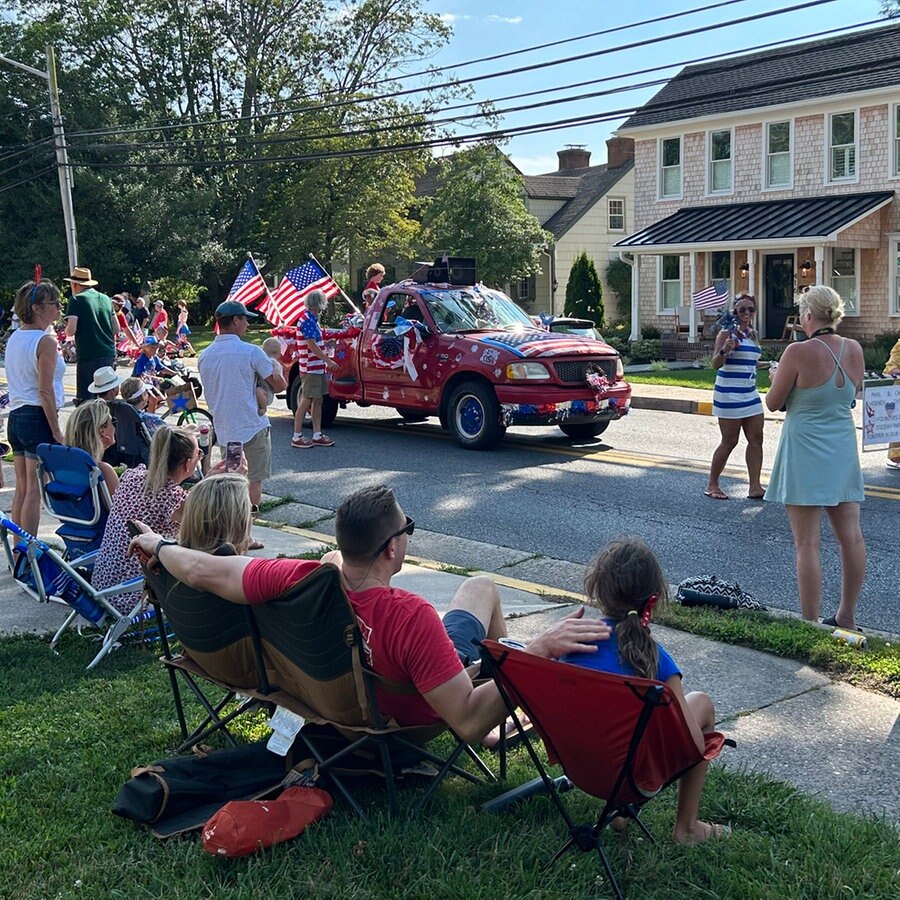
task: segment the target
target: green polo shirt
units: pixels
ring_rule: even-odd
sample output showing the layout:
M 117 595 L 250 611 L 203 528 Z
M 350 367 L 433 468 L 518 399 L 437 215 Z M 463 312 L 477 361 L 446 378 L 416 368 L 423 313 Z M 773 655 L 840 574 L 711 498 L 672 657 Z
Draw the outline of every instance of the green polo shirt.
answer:
M 78 320 L 75 341 L 79 358 L 86 360 L 112 358 L 116 356 L 116 350 L 112 323 L 113 311 L 112 301 L 108 296 L 90 287 L 74 296 L 69 300 L 65 316 L 77 316 Z

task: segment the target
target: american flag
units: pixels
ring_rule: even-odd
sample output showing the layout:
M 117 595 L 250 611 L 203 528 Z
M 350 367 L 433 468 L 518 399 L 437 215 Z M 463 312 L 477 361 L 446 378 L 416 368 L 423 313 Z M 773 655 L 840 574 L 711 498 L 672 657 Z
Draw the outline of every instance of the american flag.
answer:
M 272 299 L 272 303 L 283 322 L 290 324 L 297 320 L 305 308 L 305 298 L 314 290 L 321 290 L 329 299 L 339 293 L 340 289 L 336 282 L 313 259 L 287 272 L 281 282 Z
M 244 264 L 237 277 L 226 299 L 241 302 L 246 306 L 254 301 L 262 294 L 266 292 L 266 286 L 262 276 L 252 260 L 248 259 Z
M 728 288 L 727 281 L 721 279 L 714 281 L 708 286 L 692 294 L 692 298 L 693 306 L 697 309 L 703 309 L 721 306 L 728 302 Z

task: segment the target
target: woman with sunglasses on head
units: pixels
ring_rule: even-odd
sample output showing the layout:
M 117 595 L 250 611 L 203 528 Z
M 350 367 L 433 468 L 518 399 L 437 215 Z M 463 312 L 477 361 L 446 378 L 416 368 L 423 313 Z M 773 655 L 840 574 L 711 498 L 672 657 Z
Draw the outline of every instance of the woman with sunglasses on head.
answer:
M 100 469 L 111 498 L 119 486 L 119 478 L 114 468 L 102 459 L 104 452 L 116 441 L 115 424 L 109 406 L 104 400 L 97 399 L 81 403 L 67 421 L 65 436 L 65 445 L 83 450 L 92 458 Z
M 16 481 L 10 518 L 33 535 L 38 530 L 41 502 L 37 471 L 37 445 L 41 443 L 64 443 L 57 412 L 65 403 L 63 379 L 67 367 L 59 352 L 57 339 L 51 328 L 58 318 L 60 310 L 59 290 L 53 283 L 41 280 L 37 270 L 35 280 L 25 283 L 15 295 L 14 310 L 22 325 L 11 334 L 6 346 L 5 369 L 9 389 L 10 411 L 8 427 L 9 442 L 13 450 Z
M 760 481 L 763 449 L 762 445 L 764 416 L 756 381 L 756 371 L 761 368 L 769 368 L 770 364 L 759 360 L 761 351 L 758 336 L 753 324 L 756 307 L 755 299 L 746 293 L 735 296 L 733 307 L 733 324 L 720 330 L 716 338 L 713 357 L 713 366 L 717 371 L 713 402 L 713 413 L 719 420 L 720 442 L 714 453 L 705 495 L 715 500 L 728 500 L 728 495 L 721 489 L 719 480 L 731 453 L 735 448 L 742 430 L 747 441 L 746 460 L 749 480 L 748 499 L 763 500 L 764 492 Z
M 820 553 L 821 517 L 823 506 L 840 548 L 842 578 L 840 603 L 836 614 L 824 620 L 823 624 L 850 629 L 856 628 L 855 613 L 866 570 L 866 550 L 860 525 L 860 503 L 864 498 L 864 484 L 860 466 L 856 428 L 852 410 L 864 376 L 863 350 L 857 342 L 835 334 L 844 314 L 844 302 L 831 287 L 815 285 L 799 297 L 799 325 L 809 339 L 789 346 L 784 352 L 765 401 L 770 411 L 786 406 L 787 413 L 765 499 L 785 504 L 794 539 L 799 600 L 803 617 L 814 622 L 819 616 L 822 583 Z

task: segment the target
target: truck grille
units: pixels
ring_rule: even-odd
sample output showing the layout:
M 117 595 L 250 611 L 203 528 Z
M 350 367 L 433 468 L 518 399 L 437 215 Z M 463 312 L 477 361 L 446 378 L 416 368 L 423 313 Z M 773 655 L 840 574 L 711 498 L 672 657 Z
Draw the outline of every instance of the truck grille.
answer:
M 616 378 L 616 358 L 612 358 L 593 359 L 580 359 L 568 361 L 555 362 L 554 367 L 556 374 L 560 381 L 567 384 L 584 384 L 586 375 L 590 371 L 599 371 L 612 383 Z

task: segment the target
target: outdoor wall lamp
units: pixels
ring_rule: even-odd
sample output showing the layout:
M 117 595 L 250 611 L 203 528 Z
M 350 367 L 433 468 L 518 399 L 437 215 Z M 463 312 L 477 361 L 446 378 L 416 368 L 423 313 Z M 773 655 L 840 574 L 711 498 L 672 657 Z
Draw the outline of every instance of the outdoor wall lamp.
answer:
M 749 274 L 750 267 L 747 261 L 740 266 L 739 271 L 741 278 L 747 278 Z
M 813 268 L 813 264 L 810 259 L 806 259 L 801 265 L 801 272 L 804 276 L 808 276 Z

